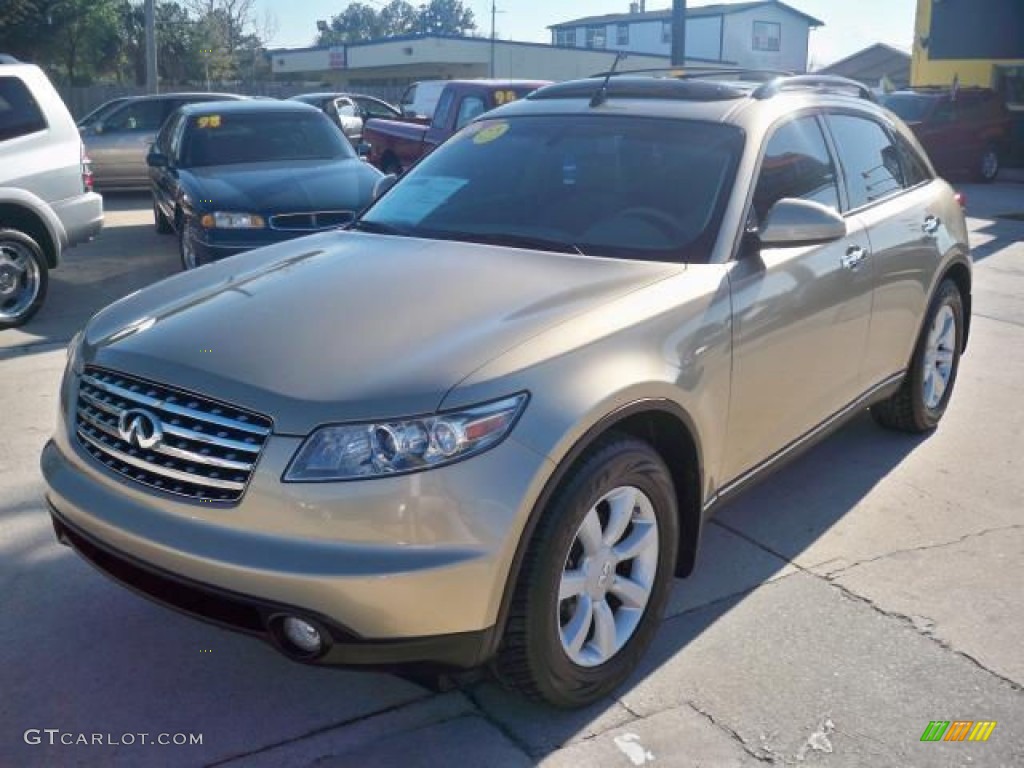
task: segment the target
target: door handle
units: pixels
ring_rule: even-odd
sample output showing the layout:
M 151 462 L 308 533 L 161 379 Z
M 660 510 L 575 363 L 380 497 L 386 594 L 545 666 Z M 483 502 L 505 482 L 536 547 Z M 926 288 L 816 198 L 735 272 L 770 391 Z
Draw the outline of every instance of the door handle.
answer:
M 864 248 L 854 245 L 849 247 L 844 255 L 840 259 L 841 265 L 845 268 L 852 271 L 856 271 L 864 260 L 868 257 L 868 252 Z
M 938 230 L 941 224 L 941 220 L 934 216 L 930 215 L 923 220 L 922 229 L 927 235 L 934 235 Z

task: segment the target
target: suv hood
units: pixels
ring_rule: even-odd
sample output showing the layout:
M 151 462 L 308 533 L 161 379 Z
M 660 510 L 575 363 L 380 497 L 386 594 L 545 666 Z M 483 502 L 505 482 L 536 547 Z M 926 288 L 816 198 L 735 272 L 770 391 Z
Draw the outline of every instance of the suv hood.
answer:
M 166 280 L 127 297 L 100 312 L 87 326 L 81 361 L 119 370 L 237 404 L 272 417 L 277 433 L 304 434 L 323 423 L 417 415 L 436 411 L 447 391 L 480 366 L 544 330 L 620 296 L 685 269 L 683 265 L 603 259 L 491 246 L 337 231 L 307 237 L 236 256 Z

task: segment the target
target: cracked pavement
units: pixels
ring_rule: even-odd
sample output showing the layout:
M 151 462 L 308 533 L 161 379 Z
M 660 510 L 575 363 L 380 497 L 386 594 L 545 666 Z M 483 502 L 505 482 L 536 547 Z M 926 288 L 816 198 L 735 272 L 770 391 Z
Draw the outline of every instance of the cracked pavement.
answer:
M 754 766 L 758 765 L 889 766 L 1024 766 L 1024 619 L 1020 612 L 1024 564 L 1024 223 L 990 218 L 997 213 L 1024 210 L 1024 184 L 966 186 L 976 263 L 974 325 L 951 407 L 937 433 L 924 439 L 880 432 L 866 414 L 725 508 L 708 527 L 696 573 L 676 584 L 661 630 L 640 668 L 615 696 L 584 710 L 568 713 L 530 703 L 488 681 L 468 679 L 442 694 L 391 675 L 296 666 L 256 641 L 214 629 L 157 607 L 110 583 L 54 541 L 42 501 L 36 458 L 52 427 L 64 344 L 94 309 L 176 269 L 174 243 L 153 234 L 146 196 L 109 196 L 107 230 L 99 241 L 71 252 L 66 265 L 53 275 L 48 303 L 30 327 L 0 334 L 0 692 L 0 765 L 323 766 Z M 29 745 L 22 736 L 31 727 L 75 734 L 203 733 L 202 746 Z M 930 720 L 997 720 L 988 743 L 922 743 L 918 740 Z

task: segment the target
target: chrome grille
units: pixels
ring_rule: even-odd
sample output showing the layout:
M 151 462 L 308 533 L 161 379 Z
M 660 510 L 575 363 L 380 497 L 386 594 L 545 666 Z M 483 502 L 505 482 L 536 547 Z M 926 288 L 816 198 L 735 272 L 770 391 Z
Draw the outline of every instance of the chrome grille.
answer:
M 355 211 L 318 211 L 275 215 L 270 217 L 269 224 L 272 229 L 290 231 L 318 231 L 341 227 L 351 222 L 355 217 Z
M 90 454 L 113 471 L 132 480 L 168 493 L 204 500 L 224 502 L 236 501 L 242 496 L 272 426 L 270 419 L 201 396 L 127 375 L 88 366 L 80 380 L 76 410 L 76 432 L 80 443 Z M 131 410 L 143 413 L 162 434 L 153 445 L 143 447 L 137 435 L 123 433 L 122 415 Z M 124 421 L 130 422 L 131 414 Z

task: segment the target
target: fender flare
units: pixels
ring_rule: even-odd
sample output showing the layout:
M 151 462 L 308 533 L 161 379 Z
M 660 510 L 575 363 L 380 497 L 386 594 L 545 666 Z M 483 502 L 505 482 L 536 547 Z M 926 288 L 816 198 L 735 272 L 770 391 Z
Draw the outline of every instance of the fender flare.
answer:
M 59 263 L 62 251 L 67 247 L 68 238 L 64 226 L 49 204 L 36 195 L 25 189 L 9 187 L 0 187 L 0 202 L 13 204 L 24 208 L 39 218 L 43 223 L 54 246 L 51 268 Z

